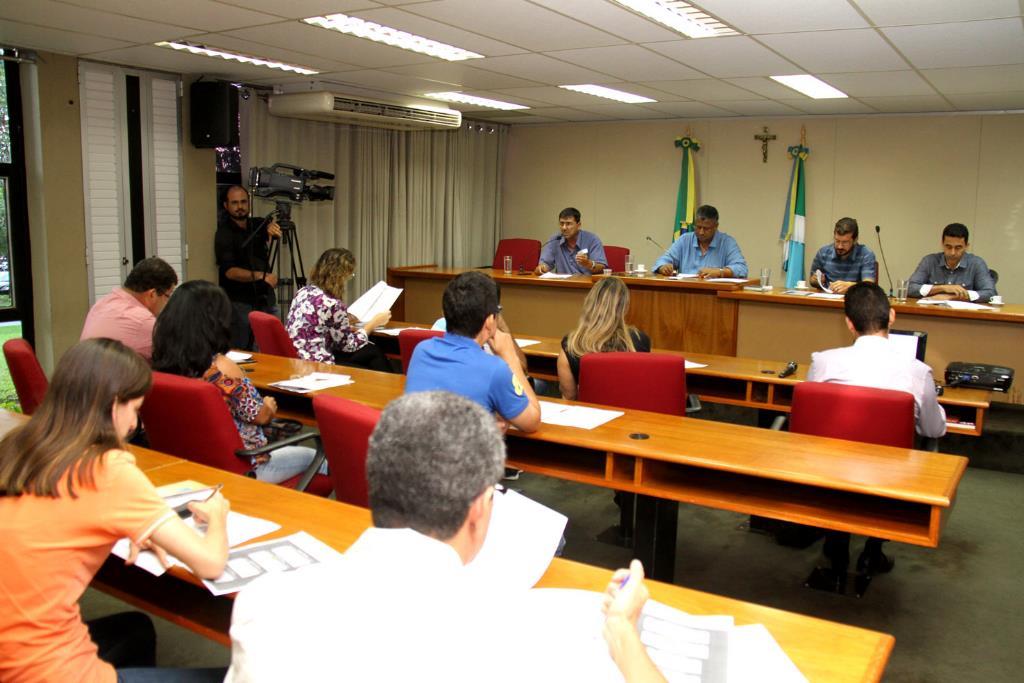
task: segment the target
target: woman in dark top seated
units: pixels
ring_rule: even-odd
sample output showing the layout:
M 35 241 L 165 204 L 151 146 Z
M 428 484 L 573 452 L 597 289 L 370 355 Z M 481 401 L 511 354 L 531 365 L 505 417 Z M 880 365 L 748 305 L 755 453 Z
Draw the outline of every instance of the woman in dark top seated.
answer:
M 579 376 L 580 358 L 587 353 L 626 351 L 649 352 L 651 348 L 650 340 L 645 333 L 625 323 L 625 317 L 629 307 L 629 290 L 620 278 L 608 277 L 602 279 L 591 289 L 584 302 L 579 321 L 575 329 L 563 338 L 557 364 L 559 387 L 563 398 L 569 400 L 576 399 Z

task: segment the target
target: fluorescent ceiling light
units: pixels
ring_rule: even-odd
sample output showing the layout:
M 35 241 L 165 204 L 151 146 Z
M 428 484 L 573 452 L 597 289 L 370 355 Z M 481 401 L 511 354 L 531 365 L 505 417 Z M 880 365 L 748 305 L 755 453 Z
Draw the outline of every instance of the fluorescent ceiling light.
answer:
M 682 0 L 615 0 L 616 3 L 634 11 L 690 38 L 701 38 L 738 35 L 738 31 Z
M 564 85 L 558 86 L 560 88 L 631 104 L 657 102 L 657 100 L 602 86 L 591 84 L 581 84 L 577 85 Z
M 497 100 L 474 96 L 459 92 L 450 92 L 439 92 L 427 93 L 423 96 L 430 98 L 450 102 L 480 106 L 502 110 L 511 110 L 530 109 L 526 106 Z
M 383 43 L 395 47 L 436 57 L 450 61 L 457 61 L 485 57 L 483 55 L 372 22 L 343 14 L 337 13 L 331 15 L 306 18 L 301 21 L 308 24 Z
M 771 76 L 771 79 L 812 98 L 821 99 L 848 98 L 847 94 L 813 76 L 804 74 L 800 75 Z
M 157 42 L 156 46 L 170 48 L 187 51 L 194 54 L 220 58 L 231 61 L 235 61 L 254 65 L 269 68 L 292 72 L 304 75 L 314 75 L 320 73 L 319 71 L 303 67 L 252 56 L 210 48 L 201 45 L 185 42 Z

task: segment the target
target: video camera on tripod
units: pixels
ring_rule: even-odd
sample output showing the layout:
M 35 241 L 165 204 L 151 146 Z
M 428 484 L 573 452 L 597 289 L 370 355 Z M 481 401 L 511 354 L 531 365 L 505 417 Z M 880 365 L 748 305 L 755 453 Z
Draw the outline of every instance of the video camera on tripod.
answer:
M 292 204 L 307 201 L 332 201 L 334 197 L 334 186 L 314 184 L 314 180 L 334 180 L 334 174 L 323 171 L 305 169 L 291 164 L 277 163 L 269 167 L 251 167 L 249 174 L 250 195 L 275 200 L 275 209 L 264 218 L 264 225 L 276 220 L 282 232 L 282 239 L 275 244 L 269 260 L 271 271 L 277 263 L 278 287 L 289 287 L 287 299 L 292 299 L 295 284 L 302 288 L 306 283 L 300 245 L 296 237 L 297 228 L 291 216 Z M 290 259 L 290 278 L 281 279 L 280 264 L 277 260 L 281 243 L 288 247 Z

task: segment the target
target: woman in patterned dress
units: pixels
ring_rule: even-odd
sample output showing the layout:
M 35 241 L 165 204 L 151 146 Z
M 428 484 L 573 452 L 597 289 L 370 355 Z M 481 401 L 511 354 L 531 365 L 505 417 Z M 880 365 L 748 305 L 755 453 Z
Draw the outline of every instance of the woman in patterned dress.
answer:
M 349 313 L 343 300 L 346 283 L 354 276 L 355 258 L 349 250 L 341 248 L 330 248 L 322 254 L 314 267 L 307 285 L 296 292 L 289 311 L 286 328 L 301 359 L 361 367 L 381 371 L 391 371 L 390 363 L 378 347 L 369 341 L 369 335 L 378 327 L 385 325 L 391 318 L 390 310 L 383 312 L 366 321 L 360 329 L 353 325 L 358 322 Z

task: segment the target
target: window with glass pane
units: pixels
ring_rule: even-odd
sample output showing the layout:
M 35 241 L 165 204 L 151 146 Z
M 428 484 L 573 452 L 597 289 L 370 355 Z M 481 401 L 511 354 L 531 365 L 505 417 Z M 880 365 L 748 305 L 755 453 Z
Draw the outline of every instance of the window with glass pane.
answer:
M 0 164 L 9 164 L 12 162 L 10 129 L 10 120 L 7 100 L 6 75 L 6 62 L 0 61 Z M 1 49 L 0 54 L 4 54 Z

